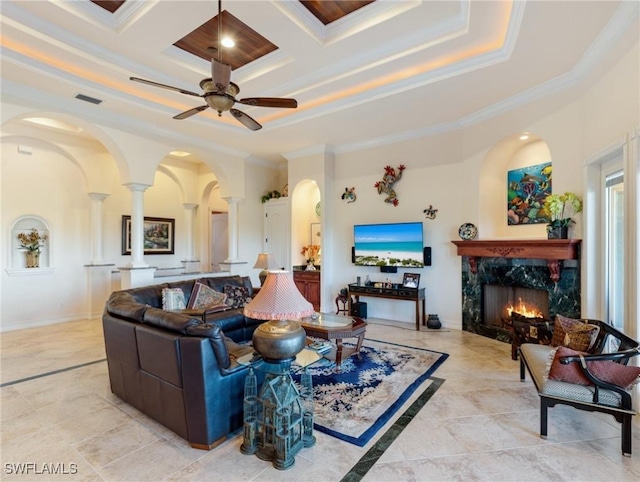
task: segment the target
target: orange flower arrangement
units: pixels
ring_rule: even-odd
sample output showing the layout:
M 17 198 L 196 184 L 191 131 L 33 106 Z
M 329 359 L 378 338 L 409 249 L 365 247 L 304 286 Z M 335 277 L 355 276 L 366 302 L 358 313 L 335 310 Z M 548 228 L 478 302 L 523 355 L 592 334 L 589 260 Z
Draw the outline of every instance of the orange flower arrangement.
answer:
M 306 256 L 307 260 L 307 263 L 311 263 L 315 262 L 315 260 L 320 251 L 320 246 L 318 245 L 307 245 L 309 246 L 304 246 L 301 252 L 302 255 Z

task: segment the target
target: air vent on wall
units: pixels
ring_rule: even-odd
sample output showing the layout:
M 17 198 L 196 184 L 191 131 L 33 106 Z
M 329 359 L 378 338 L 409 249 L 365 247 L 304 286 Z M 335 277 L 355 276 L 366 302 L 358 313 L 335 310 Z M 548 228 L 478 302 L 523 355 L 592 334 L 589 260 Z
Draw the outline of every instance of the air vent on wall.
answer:
M 74 98 L 97 105 L 103 102 L 102 100 L 81 94 L 77 94 Z

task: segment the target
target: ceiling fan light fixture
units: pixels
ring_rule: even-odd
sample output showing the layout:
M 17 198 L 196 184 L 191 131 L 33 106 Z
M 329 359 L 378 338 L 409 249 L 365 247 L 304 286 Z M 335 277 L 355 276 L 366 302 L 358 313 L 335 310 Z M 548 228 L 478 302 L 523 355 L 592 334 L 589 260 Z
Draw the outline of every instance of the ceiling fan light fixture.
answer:
M 214 94 L 207 95 L 205 99 L 208 105 L 212 108 L 217 111 L 220 117 L 222 112 L 227 111 L 235 104 L 235 100 L 227 95 L 223 94 L 219 94 L 213 93 Z

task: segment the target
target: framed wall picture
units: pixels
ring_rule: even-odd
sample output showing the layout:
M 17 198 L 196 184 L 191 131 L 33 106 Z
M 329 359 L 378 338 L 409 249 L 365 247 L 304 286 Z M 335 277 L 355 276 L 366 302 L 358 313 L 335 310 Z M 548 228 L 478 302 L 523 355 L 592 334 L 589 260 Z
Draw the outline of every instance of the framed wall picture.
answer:
M 540 224 L 548 224 L 550 220 L 549 215 L 543 207 L 546 197 L 551 194 L 552 174 L 552 162 L 548 162 L 538 165 L 507 171 L 507 225 Z
M 321 223 L 311 223 L 311 235 L 310 237 L 311 245 L 316 245 L 320 246 L 321 244 Z
M 175 223 L 175 219 L 167 218 L 144 217 L 143 237 L 144 250 L 144 254 L 174 254 Z M 131 216 L 122 215 L 122 255 L 131 255 Z
M 410 273 L 404 273 L 403 278 L 403 282 L 402 286 L 405 288 L 413 288 L 417 289 L 419 286 L 420 274 Z

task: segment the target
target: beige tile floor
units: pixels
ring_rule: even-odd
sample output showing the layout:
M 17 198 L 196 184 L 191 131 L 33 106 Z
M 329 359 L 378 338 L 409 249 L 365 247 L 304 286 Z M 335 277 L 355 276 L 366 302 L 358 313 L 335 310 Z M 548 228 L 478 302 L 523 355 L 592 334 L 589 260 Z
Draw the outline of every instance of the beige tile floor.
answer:
M 517 362 L 511 361 L 509 345 L 458 330 L 414 331 L 410 325 L 371 320 L 366 337 L 447 352 L 450 356 L 434 375 L 447 380 L 365 476 L 364 481 L 504 481 L 640 481 L 640 425 L 636 417 L 634 428 L 634 454 L 631 459 L 621 456 L 619 427 L 612 417 L 582 412 L 566 407 L 551 408 L 548 440 L 538 438 L 538 398 L 530 381 L 520 383 Z M 234 437 L 210 452 L 193 449 L 181 438 L 110 394 L 106 364 L 102 362 L 6 386 L 0 389 L 1 480 L 192 481 L 340 481 L 376 441 L 377 436 L 363 449 L 317 432 L 317 445 L 299 452 L 294 467 L 286 471 L 278 471 L 267 462 L 239 453 L 240 435 Z M 99 319 L 4 333 L 0 335 L 0 380 L 4 383 L 99 360 L 105 356 Z M 48 467 L 75 473 L 59 474 L 12 474 L 20 463 L 34 463 L 40 473 Z

